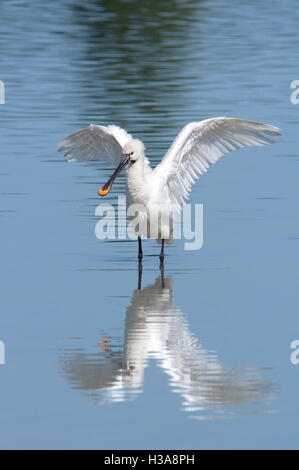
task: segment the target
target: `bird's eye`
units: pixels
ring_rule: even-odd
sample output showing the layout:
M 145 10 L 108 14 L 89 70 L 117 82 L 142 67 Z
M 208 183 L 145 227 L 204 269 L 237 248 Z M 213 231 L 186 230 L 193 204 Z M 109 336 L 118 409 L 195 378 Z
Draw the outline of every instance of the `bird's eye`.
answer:
M 130 155 L 133 155 L 134 153 L 135 152 L 131 152 Z

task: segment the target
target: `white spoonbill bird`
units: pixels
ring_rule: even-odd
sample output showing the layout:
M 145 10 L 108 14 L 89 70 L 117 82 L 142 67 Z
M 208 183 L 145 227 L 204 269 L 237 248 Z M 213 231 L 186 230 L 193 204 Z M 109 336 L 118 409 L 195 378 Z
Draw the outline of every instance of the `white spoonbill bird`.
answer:
M 173 239 L 173 221 L 174 213 L 180 211 L 183 203 L 187 201 L 193 183 L 201 175 L 224 154 L 244 146 L 260 146 L 274 142 L 270 136 L 280 136 L 280 129 L 274 126 L 260 122 L 246 120 L 235 118 L 217 117 L 197 122 L 192 122 L 186 125 L 177 136 L 169 149 L 159 164 L 153 170 L 145 154 L 145 147 L 142 141 L 135 139 L 123 129 L 115 125 L 102 126 L 93 124 L 70 135 L 58 143 L 58 151 L 62 151 L 69 161 L 89 161 L 100 160 L 116 164 L 117 168 L 111 177 L 98 191 L 99 196 L 104 196 L 109 192 L 116 177 L 123 169 L 127 169 L 127 215 L 135 222 L 134 229 L 138 239 L 138 259 L 142 259 L 141 236 L 155 239 L 162 244 L 160 256 L 161 264 L 164 259 L 164 241 L 171 243 Z M 131 206 L 134 210 L 130 211 Z

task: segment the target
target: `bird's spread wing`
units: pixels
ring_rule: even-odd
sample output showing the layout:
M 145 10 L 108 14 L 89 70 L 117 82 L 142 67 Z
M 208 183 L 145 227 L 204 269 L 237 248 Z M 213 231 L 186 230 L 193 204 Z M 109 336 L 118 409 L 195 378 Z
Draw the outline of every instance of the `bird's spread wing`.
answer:
M 58 148 L 58 151 L 62 152 L 69 161 L 90 161 L 99 160 L 118 164 L 122 157 L 122 148 L 128 141 L 132 139 L 132 136 L 123 129 L 115 125 L 101 126 L 90 124 L 90 126 L 82 129 L 68 136 L 57 144 Z
M 190 123 L 183 128 L 176 138 L 166 154 L 154 171 L 159 178 L 162 184 L 167 184 L 168 186 L 171 202 L 176 210 L 180 210 L 182 204 L 188 199 L 192 185 L 199 176 L 206 172 L 210 165 L 214 163 L 222 156 L 236 149 L 246 146 L 260 146 L 274 142 L 270 136 L 280 136 L 280 129 L 274 126 L 258 122 L 239 119 L 235 118 L 217 117 L 199 122 Z

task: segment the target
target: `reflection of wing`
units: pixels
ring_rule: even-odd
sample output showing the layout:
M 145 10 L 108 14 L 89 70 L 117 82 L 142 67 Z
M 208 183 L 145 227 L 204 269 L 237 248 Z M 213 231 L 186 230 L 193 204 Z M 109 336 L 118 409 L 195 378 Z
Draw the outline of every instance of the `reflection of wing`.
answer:
M 165 279 L 165 289 L 162 288 L 161 279 L 157 279 L 155 284 L 134 292 L 131 305 L 127 310 L 126 319 L 126 341 L 125 356 L 127 367 L 132 368 L 131 386 L 140 388 L 143 384 L 143 373 L 149 359 L 156 358 L 158 365 L 169 375 L 172 388 L 184 398 L 183 405 L 186 411 L 203 411 L 211 408 L 215 409 L 249 403 L 257 399 L 269 396 L 273 391 L 273 387 L 270 382 L 261 376 L 258 370 L 238 370 L 224 367 L 219 361 L 215 353 L 203 348 L 191 333 L 185 317 L 179 309 L 175 307 L 172 286 L 172 279 Z
M 233 405 L 246 404 L 270 395 L 274 391 L 271 382 L 260 376 L 259 370 L 239 370 L 226 367 L 220 363 L 216 354 L 203 348 L 195 337 L 191 334 L 186 320 L 179 311 L 177 316 L 172 318 L 169 326 L 167 342 L 160 357 L 160 365 L 171 378 L 171 384 L 176 392 L 180 393 L 184 399 L 183 406 L 188 411 L 202 411 L 210 409 L 224 409 L 229 405 Z
M 165 279 L 165 287 L 162 288 L 161 278 L 157 278 L 155 284 L 134 292 L 131 303 L 126 312 L 125 343 L 123 348 L 117 348 L 113 345 L 97 355 L 90 355 L 75 351 L 67 354 L 62 359 L 62 367 L 67 376 L 76 387 L 93 390 L 93 399 L 97 402 L 126 400 L 132 398 L 143 389 L 144 370 L 149 360 L 153 357 L 170 378 L 170 384 L 174 391 L 182 395 L 184 410 L 192 412 L 200 412 L 201 417 L 208 410 L 224 412 L 229 407 L 236 410 L 236 405 L 251 404 L 254 400 L 269 397 L 273 392 L 273 387 L 270 382 L 261 376 L 258 370 L 237 370 L 224 367 L 219 361 L 216 354 L 203 348 L 191 333 L 185 317 L 174 304 L 171 278 Z
M 210 165 L 214 164 L 219 158 L 228 153 L 239 148 L 247 146 L 259 146 L 274 142 L 270 136 L 280 136 L 279 128 L 264 123 L 233 118 L 219 117 L 196 122 L 193 122 L 186 125 L 177 136 L 173 143 L 159 165 L 155 168 L 154 173 L 160 176 L 162 184 L 166 182 L 169 189 L 169 194 L 174 208 L 179 209 L 184 202 L 188 199 L 192 185 L 199 176 L 206 172 Z
M 63 152 L 69 161 L 88 161 L 99 160 L 118 164 L 122 157 L 122 148 L 128 141 L 132 139 L 132 136 L 123 129 L 114 125 L 106 126 L 108 127 L 91 124 L 89 127 L 79 130 L 57 143 L 58 151 Z

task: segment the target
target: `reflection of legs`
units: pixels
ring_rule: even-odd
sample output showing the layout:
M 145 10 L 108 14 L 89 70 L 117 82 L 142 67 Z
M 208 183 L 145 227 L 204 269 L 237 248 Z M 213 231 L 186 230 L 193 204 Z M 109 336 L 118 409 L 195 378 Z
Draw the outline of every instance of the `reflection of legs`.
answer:
M 141 290 L 142 278 L 142 271 L 143 269 L 141 260 L 139 260 L 138 267 L 138 290 Z
M 138 257 L 139 261 L 141 261 L 143 256 L 142 247 L 141 237 L 138 237 Z
M 161 261 L 160 266 L 161 277 L 162 285 L 163 290 L 165 286 L 164 279 L 164 263 L 162 262 Z

